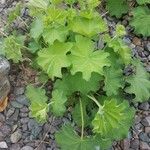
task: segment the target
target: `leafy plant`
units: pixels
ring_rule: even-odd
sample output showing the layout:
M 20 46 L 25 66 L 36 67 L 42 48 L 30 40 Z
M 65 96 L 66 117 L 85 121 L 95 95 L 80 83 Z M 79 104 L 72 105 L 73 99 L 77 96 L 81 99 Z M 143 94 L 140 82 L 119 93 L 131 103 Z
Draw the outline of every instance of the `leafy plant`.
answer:
M 131 19 L 130 24 L 134 29 L 135 33 L 139 35 L 140 34 L 144 36 L 150 36 L 150 31 L 149 27 L 150 23 L 150 11 L 148 7 L 145 5 L 150 3 L 150 0 L 137 0 L 137 2 L 140 6 L 134 8 L 134 7 L 129 6 L 128 1 L 124 0 L 108 0 L 107 3 L 106 7 L 109 12 L 111 16 L 115 16 L 115 17 L 119 18 L 123 16 L 123 14 L 130 12 L 133 14 L 133 18 Z
M 140 6 L 138 7 L 133 10 L 133 14 L 134 18 L 133 19 L 130 23 L 135 29 L 135 32 L 138 34 L 142 34 L 144 36 L 150 36 L 150 31 L 149 27 L 150 23 L 150 11 L 148 7 Z
M 75 150 L 107 149 L 111 144 L 112 141 L 124 138 L 126 136 L 134 118 L 134 108 L 130 107 L 129 102 L 125 99 L 124 94 L 131 94 L 135 96 L 135 101 L 140 102 L 148 100 L 150 89 L 149 76 L 142 65 L 139 61 L 135 62 L 131 57 L 131 51 L 121 38 L 125 35 L 125 28 L 121 25 L 116 25 L 116 31 L 113 37 L 108 34 L 108 28 L 106 23 L 96 10 L 96 7 L 100 4 L 100 0 L 89 0 L 85 1 L 81 0 L 45 0 L 41 2 L 40 0 L 30 0 L 28 5 L 33 22 L 26 26 L 28 33 L 23 34 L 24 40 L 20 42 L 18 34 L 13 34 L 7 35 L 1 40 L 2 44 L 3 54 L 9 59 L 16 63 L 23 62 L 26 57 L 32 60 L 30 64 L 40 72 L 39 79 L 42 83 L 42 87 L 36 87 L 32 85 L 27 85 L 26 95 L 30 101 L 30 109 L 32 117 L 36 118 L 39 122 L 46 122 L 49 110 L 56 116 L 63 116 L 66 112 L 70 111 L 75 122 L 79 129 L 80 127 L 82 132 L 78 132 L 70 125 L 63 126 L 60 132 L 56 133 L 56 140 L 62 149 L 62 150 L 66 150 L 71 148 Z M 136 69 L 135 73 L 129 76 L 125 76 L 123 73 L 124 67 L 130 64 Z M 53 89 L 50 96 L 44 88 L 45 83 L 50 79 L 53 80 Z M 100 49 L 96 46 L 100 37 L 106 45 Z M 120 11 L 114 14 L 119 15 Z M 123 1 L 118 3 L 121 5 Z
M 122 16 L 122 15 L 127 13 L 129 9 L 129 7 L 126 1 L 127 0 L 108 0 L 107 3 L 107 8 L 109 12 L 109 13 L 113 16 L 119 17 L 118 18 Z

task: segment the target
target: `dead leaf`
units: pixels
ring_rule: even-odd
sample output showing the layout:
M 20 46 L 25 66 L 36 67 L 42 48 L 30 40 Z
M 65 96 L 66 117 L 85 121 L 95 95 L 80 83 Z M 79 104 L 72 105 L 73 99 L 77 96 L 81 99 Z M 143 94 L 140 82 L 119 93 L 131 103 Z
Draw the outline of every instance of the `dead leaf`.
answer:
M 8 97 L 4 98 L 6 99 L 0 101 L 0 112 L 4 111 L 7 106 L 8 102 Z

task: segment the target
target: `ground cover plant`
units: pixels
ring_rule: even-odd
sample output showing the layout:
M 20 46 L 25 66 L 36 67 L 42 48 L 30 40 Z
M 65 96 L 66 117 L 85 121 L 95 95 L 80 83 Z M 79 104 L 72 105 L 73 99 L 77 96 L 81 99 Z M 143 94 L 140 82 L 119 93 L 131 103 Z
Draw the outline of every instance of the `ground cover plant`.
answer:
M 139 35 L 141 35 L 149 37 L 150 35 L 150 27 L 149 29 L 150 21 L 150 7 L 149 9 L 150 0 L 138 0 L 134 1 L 118 0 L 108 0 L 106 3 L 106 7 L 111 16 L 114 16 L 118 18 L 122 17 L 122 15 L 128 13 L 128 12 L 132 14 L 133 17 L 132 18 L 130 21 L 130 25 L 134 28 L 134 32 Z
M 55 116 L 62 116 L 69 111 L 72 115 L 73 120 L 80 131 L 75 129 L 72 124 L 64 125 L 61 130 L 56 135 L 56 141 L 62 150 L 69 150 L 70 146 L 74 150 L 106 149 L 110 147 L 112 142 L 126 137 L 129 129 L 133 122 L 135 111 L 133 107 L 129 104 L 128 95 L 132 98 L 130 102 L 142 102 L 148 100 L 150 96 L 150 86 L 149 75 L 139 60 L 131 57 L 131 49 L 123 42 L 122 38 L 126 33 L 125 28 L 118 24 L 114 34 L 110 36 L 107 23 L 97 11 L 97 7 L 102 3 L 98 0 L 48 0 L 29 0 L 28 7 L 33 22 L 29 25 L 25 23 L 25 32 L 22 33 L 15 30 L 8 35 L 8 25 L 3 35 L 5 36 L 1 40 L 1 53 L 11 60 L 15 63 L 20 63 L 29 60 L 31 66 L 40 72 L 39 78 L 42 83 L 42 87 L 36 87 L 31 84 L 27 86 L 26 94 L 31 103 L 30 108 L 31 114 L 38 122 L 46 122 L 50 110 Z M 18 5 L 14 12 L 9 17 L 9 25 L 16 19 L 23 19 L 18 16 L 21 5 Z M 47 90 L 43 87 L 50 78 L 53 82 L 53 88 L 51 95 L 47 95 Z M 132 74 L 127 76 L 124 72 L 125 67 L 132 67 Z M 100 38 L 104 41 L 105 45 L 101 48 L 97 45 Z

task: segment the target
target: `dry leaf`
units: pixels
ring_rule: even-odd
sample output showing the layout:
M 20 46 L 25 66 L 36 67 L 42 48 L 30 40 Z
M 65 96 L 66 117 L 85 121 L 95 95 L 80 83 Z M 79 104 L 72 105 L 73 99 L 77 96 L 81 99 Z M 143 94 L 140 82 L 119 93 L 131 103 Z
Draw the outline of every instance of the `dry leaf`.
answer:
M 4 111 L 7 106 L 8 102 L 8 97 L 4 98 L 6 99 L 0 101 L 0 112 Z

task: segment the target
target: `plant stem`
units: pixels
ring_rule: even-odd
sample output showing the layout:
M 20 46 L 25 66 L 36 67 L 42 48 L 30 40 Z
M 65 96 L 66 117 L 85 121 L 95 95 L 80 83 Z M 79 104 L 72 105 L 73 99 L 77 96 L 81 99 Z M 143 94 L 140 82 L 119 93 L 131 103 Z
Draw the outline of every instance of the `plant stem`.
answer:
M 81 132 L 81 140 L 83 140 L 84 132 L 84 120 L 83 111 L 83 107 L 81 99 L 80 100 L 80 105 L 81 119 L 82 124 L 81 122 L 82 125 Z
M 104 108 L 100 105 L 100 104 L 96 99 L 95 97 L 91 96 L 88 95 L 89 98 L 94 101 L 99 108 L 100 109 Z

